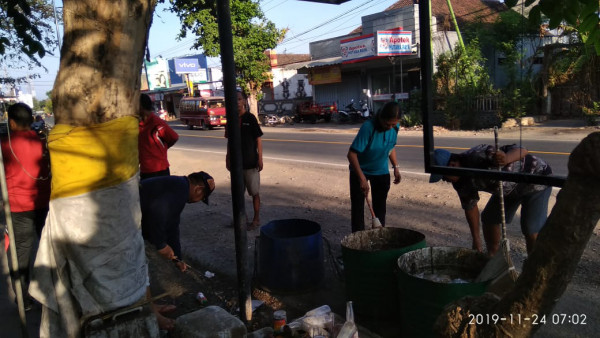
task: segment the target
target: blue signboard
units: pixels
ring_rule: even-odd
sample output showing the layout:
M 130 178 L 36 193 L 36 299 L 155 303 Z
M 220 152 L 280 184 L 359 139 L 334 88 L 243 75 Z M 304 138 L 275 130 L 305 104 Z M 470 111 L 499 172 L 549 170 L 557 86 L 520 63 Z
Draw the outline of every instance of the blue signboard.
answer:
M 175 69 L 175 73 L 179 74 L 192 73 L 199 72 L 200 70 L 200 65 L 197 59 L 185 58 L 187 59 L 174 59 Z

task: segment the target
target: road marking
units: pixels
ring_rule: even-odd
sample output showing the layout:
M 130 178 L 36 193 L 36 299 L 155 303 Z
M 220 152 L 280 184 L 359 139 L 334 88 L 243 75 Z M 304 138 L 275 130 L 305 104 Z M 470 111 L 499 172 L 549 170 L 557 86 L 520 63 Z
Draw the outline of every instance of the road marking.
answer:
M 344 164 L 325 162 L 314 161 L 294 159 L 287 158 L 273 157 L 269 157 L 263 156 L 263 159 L 267 159 L 285 162 L 305 163 L 310 164 L 314 164 L 326 166 L 339 167 L 348 167 L 348 164 Z M 226 155 L 226 152 L 195 149 L 173 146 L 171 149 L 183 151 L 188 151 L 206 153 L 222 155 Z M 400 173 L 407 174 L 424 177 L 428 178 L 430 174 L 428 173 L 416 172 L 400 170 Z M 556 194 L 561 188 L 553 187 L 553 193 Z M 392 172 L 392 170 L 389 171 Z
M 272 142 L 295 143 L 323 144 L 325 144 L 352 145 L 348 142 L 330 141 L 310 140 L 279 139 L 274 139 L 262 138 L 262 141 Z M 542 151 L 528 150 L 528 153 L 537 154 L 557 155 L 568 156 L 570 155 L 570 153 L 562 152 L 554 152 Z M 203 138 L 222 139 L 225 137 L 209 136 L 192 135 L 184 134 L 180 134 L 180 136 L 192 137 L 199 138 Z M 423 148 L 423 145 L 397 145 L 394 147 L 401 148 Z M 435 147 L 438 148 L 453 150 L 467 150 L 471 148 L 459 147 L 447 147 Z

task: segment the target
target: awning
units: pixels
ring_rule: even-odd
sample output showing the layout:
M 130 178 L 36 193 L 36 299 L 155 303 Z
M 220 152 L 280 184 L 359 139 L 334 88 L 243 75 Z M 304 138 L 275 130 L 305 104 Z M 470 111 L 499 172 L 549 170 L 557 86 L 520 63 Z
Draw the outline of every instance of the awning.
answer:
M 299 70 L 304 68 L 307 69 L 317 67 L 334 65 L 342 63 L 342 59 L 341 55 L 336 57 L 327 58 L 321 59 L 308 61 L 295 63 L 287 65 L 280 67 L 287 70 Z

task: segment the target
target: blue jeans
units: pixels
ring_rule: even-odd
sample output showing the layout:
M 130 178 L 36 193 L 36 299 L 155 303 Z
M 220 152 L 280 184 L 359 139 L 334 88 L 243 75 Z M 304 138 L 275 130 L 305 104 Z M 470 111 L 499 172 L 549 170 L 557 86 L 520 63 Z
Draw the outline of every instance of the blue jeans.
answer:
M 520 195 L 514 192 L 504 197 L 506 223 L 511 223 L 519 206 L 521 206 L 521 230 L 524 235 L 537 234 L 542 228 L 546 222 L 548 210 L 548 201 L 553 187 L 548 186 L 543 190 L 524 195 Z M 500 201 L 499 196 L 492 195 L 481 215 L 482 223 L 483 226 L 490 225 L 501 224 Z
M 385 226 L 386 208 L 387 196 L 390 189 L 390 183 L 391 181 L 389 173 L 382 175 L 365 175 L 371 186 L 372 207 L 373 207 L 375 215 L 379 220 L 383 226 Z M 350 170 L 350 186 L 351 208 L 351 227 L 353 232 L 365 230 L 364 217 L 364 206 L 365 196 L 360 188 L 360 179 L 353 170 Z

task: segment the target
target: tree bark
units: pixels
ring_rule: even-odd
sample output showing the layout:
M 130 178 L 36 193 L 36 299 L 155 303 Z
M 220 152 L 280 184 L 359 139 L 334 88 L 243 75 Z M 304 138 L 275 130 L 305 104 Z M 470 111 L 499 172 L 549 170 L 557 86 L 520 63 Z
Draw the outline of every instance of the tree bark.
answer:
M 539 323 L 543 318 L 550 323 L 552 310 L 570 282 L 587 243 L 600 218 L 600 141 L 600 131 L 586 137 L 571 153 L 568 166 L 569 170 L 567 181 L 557 197 L 557 201 L 544 227 L 540 233 L 533 251 L 524 264 L 522 273 L 519 277 L 514 288 L 498 301 L 490 300 L 489 296 L 473 299 L 464 299 L 447 307 L 436 323 L 436 333 L 446 337 L 528 337 L 534 334 L 540 325 L 533 325 L 532 320 L 518 320 L 518 316 L 522 318 L 537 318 Z M 470 325 L 470 314 L 496 314 L 501 318 L 513 318 L 513 320 L 504 320 L 496 324 Z
M 137 114 L 141 66 L 149 29 L 156 0 L 132 0 L 108 1 L 86 0 L 63 0 L 64 22 L 64 35 L 60 66 L 53 92 L 53 99 L 56 123 L 82 126 L 105 122 L 119 117 Z

